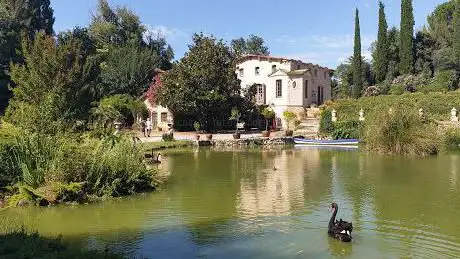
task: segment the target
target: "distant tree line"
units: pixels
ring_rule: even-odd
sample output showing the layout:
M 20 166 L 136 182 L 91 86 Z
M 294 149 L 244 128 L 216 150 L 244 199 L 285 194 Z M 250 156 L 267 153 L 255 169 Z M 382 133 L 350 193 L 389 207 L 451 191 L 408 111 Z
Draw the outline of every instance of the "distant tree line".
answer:
M 88 124 L 103 117 L 104 125 L 111 115 L 114 120 L 122 117 L 131 122 L 130 113 L 107 109 L 108 105 L 118 101 L 135 100 L 142 102 L 145 93 L 152 82 L 156 68 L 167 71 L 165 78 L 164 89 L 159 89 L 159 101 L 179 115 L 195 118 L 201 122 L 204 127 L 209 127 L 216 118 L 227 119 L 232 108 L 237 105 L 243 110 L 251 109 L 241 104 L 241 88 L 234 71 L 238 57 L 249 54 L 268 55 L 269 51 L 262 38 L 253 34 L 246 38 L 237 38 L 228 43 L 210 36 L 195 33 L 189 52 L 179 61 L 173 62 L 174 52 L 163 37 L 147 29 L 138 16 L 126 7 L 111 7 L 107 0 L 100 0 L 88 27 L 76 27 L 67 31 L 57 33 L 53 30 L 54 20 L 54 13 L 49 0 L 32 0 L 28 1 L 0 0 L 0 115 L 4 115 L 3 119 L 23 128 L 51 132 L 75 128 L 75 125 Z M 115 104 L 111 107 L 126 107 L 126 104 Z M 137 103 L 128 106 L 140 109 Z M 123 112 L 127 115 L 119 117 Z
M 336 98 L 368 96 L 383 94 L 400 94 L 406 92 L 422 91 L 422 92 L 455 90 L 459 88 L 460 68 L 460 0 L 450 0 L 437 6 L 427 19 L 427 25 L 414 34 L 414 20 L 412 0 L 401 0 L 401 18 L 400 29 L 393 27 L 388 29 L 384 4 L 379 1 L 379 16 L 377 41 L 373 43 L 371 48 L 372 56 L 372 61 L 364 60 L 361 55 L 361 47 L 358 9 L 356 10 L 355 25 L 355 44 L 354 53 L 349 61 L 338 66 L 335 73 L 336 82 L 334 82 Z

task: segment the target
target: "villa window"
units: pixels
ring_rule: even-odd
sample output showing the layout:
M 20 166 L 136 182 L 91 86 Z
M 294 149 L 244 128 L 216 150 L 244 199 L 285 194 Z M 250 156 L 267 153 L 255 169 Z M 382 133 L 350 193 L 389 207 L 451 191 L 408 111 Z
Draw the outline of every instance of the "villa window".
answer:
M 327 79 L 327 71 L 325 71 L 324 74 L 324 79 Z
M 265 86 L 261 84 L 259 84 L 257 85 L 256 102 L 258 104 L 264 104 L 265 102 Z
M 282 80 L 276 80 L 276 97 L 278 98 L 282 97 Z
M 275 73 L 277 68 L 277 66 L 276 65 L 272 65 L 272 73 Z
M 244 77 L 244 69 L 240 69 L 239 71 L 239 75 L 240 77 Z
M 314 74 L 315 72 L 315 77 L 319 76 L 318 75 L 318 70 L 316 68 L 315 70 Z
M 301 66 L 298 64 L 296 69 L 299 70 L 300 70 Z
M 260 73 L 260 68 L 259 67 L 255 67 L 255 75 L 259 75 Z
M 162 112 L 161 115 L 161 122 L 167 122 L 167 113 L 166 112 Z
M 305 80 L 304 94 L 304 98 L 307 99 L 308 99 L 308 87 L 309 81 L 307 80 Z

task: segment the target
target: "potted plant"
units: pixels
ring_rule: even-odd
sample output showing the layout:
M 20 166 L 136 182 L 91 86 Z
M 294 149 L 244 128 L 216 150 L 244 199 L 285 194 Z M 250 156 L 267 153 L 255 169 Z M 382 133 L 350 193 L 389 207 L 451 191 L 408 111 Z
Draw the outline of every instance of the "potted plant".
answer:
M 290 111 L 284 111 L 283 114 L 283 116 L 286 122 L 286 128 L 285 135 L 288 136 L 293 136 L 293 130 L 290 129 L 290 123 L 296 119 L 296 114 Z
M 229 119 L 231 120 L 235 120 L 236 122 L 236 130 L 234 134 L 233 133 L 233 138 L 236 139 L 240 139 L 241 135 L 238 130 L 238 126 L 239 120 L 241 116 L 241 114 L 237 108 L 235 106 L 231 111 L 231 115 Z
M 200 139 L 199 130 L 200 132 L 201 124 L 197 121 L 195 121 L 193 125 L 194 128 L 196 132 L 196 137 L 195 135 L 196 140 L 199 140 Z
M 275 113 L 271 108 L 267 107 L 262 110 L 261 115 L 265 118 L 266 122 L 266 130 L 262 132 L 262 136 L 265 137 L 269 137 L 270 135 L 270 131 L 268 129 L 269 120 L 274 118 L 275 117 Z

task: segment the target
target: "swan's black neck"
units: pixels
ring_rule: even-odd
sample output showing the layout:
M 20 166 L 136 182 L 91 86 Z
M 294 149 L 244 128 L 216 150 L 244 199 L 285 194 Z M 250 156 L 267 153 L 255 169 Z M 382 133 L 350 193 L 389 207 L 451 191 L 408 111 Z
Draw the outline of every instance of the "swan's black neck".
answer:
M 330 229 L 334 226 L 337 213 L 338 209 L 338 206 L 335 206 L 335 208 L 333 208 L 334 211 L 330 219 L 328 227 Z

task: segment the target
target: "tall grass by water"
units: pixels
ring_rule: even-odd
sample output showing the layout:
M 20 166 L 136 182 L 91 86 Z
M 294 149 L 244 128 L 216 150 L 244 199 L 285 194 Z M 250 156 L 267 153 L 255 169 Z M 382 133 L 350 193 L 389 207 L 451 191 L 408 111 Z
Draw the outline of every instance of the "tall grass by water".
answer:
M 0 195 L 8 198 L 8 206 L 15 206 L 22 202 L 46 204 L 73 201 L 85 202 L 94 198 L 107 197 L 116 197 L 154 189 L 158 182 L 157 177 L 157 170 L 148 167 L 144 160 L 144 153 L 142 147 L 135 145 L 129 136 L 118 136 L 105 139 L 97 139 L 68 134 L 53 136 L 37 133 L 33 133 L 18 131 L 7 141 L 0 142 Z
M 423 120 L 419 115 L 416 110 L 408 108 L 400 103 L 391 107 L 391 111 L 388 107 L 382 106 L 369 116 L 367 116 L 368 120 L 365 132 L 365 144 L 368 149 L 387 154 L 414 156 L 421 156 L 435 154 L 439 151 L 442 140 L 438 133 L 435 125 Z

